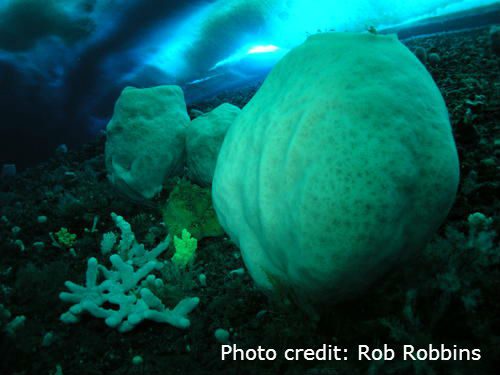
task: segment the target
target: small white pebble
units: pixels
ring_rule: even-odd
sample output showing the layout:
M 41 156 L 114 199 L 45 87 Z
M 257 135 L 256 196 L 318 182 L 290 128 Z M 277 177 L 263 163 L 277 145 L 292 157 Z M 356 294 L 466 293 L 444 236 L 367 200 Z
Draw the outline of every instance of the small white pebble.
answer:
M 220 328 L 219 328 L 215 330 L 214 335 L 217 341 L 222 344 L 228 344 L 229 342 L 230 334 L 227 330 Z
M 19 240 L 14 241 L 14 244 L 19 248 L 21 252 L 24 252 L 25 250 L 25 246 L 23 242 L 24 241 L 22 241 L 18 239 Z
M 66 154 L 68 152 L 68 148 L 66 144 L 60 144 L 56 149 L 56 153 L 61 154 Z
M 198 278 L 199 278 L 200 285 L 203 287 L 206 287 L 207 285 L 206 279 L 206 275 L 204 274 L 200 274 Z
M 256 318 L 258 319 L 262 319 L 267 313 L 267 310 L 261 310 L 256 314 Z
M 42 215 L 37 217 L 37 222 L 41 224 L 43 224 L 47 222 L 48 220 L 47 216 Z
M 137 355 L 132 358 L 132 364 L 137 366 L 142 364 L 143 363 L 143 359 L 142 356 L 138 355 Z
M 44 250 L 45 246 L 44 242 L 38 241 L 39 242 L 34 242 L 33 244 L 33 248 L 38 251 Z
M 18 329 L 24 326 L 26 320 L 26 316 L 21 315 L 16 317 L 9 323 L 5 326 L 5 331 L 10 337 L 14 337 Z
M 45 334 L 42 341 L 42 346 L 44 347 L 48 347 L 53 344 L 55 340 L 55 336 L 53 332 L 51 331 Z
M 243 268 L 240 268 L 230 271 L 230 274 L 233 275 L 241 276 L 244 275 L 245 271 Z
M 495 167 L 496 166 L 496 162 L 495 159 L 491 158 L 485 158 L 480 161 L 481 164 L 485 166 Z

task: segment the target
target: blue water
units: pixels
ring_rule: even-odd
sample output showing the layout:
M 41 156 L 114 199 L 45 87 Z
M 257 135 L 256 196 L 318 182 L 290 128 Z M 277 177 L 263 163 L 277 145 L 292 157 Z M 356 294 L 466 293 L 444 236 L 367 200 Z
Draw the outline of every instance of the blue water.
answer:
M 118 95 L 125 86 L 147 87 L 162 84 L 177 84 L 183 87 L 188 104 L 206 98 L 223 90 L 237 88 L 260 80 L 289 49 L 302 42 L 308 35 L 322 31 L 363 31 L 372 26 L 379 30 L 402 28 L 437 17 L 449 19 L 459 12 L 475 10 L 485 6 L 500 6 L 496 0 L 317 0 L 194 0 L 190 1 L 140 0 L 117 1 L 99 0 L 0 0 L 0 108 L 3 118 L 0 127 L 0 163 L 16 163 L 21 166 L 43 159 L 59 144 L 79 145 L 106 127 Z

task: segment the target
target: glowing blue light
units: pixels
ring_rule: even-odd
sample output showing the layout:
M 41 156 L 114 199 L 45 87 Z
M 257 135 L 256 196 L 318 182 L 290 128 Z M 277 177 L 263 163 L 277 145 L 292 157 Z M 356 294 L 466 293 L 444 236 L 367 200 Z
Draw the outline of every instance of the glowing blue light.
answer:
M 274 45 L 260 45 L 250 48 L 247 53 L 247 54 L 266 53 L 271 53 L 276 51 L 280 48 Z

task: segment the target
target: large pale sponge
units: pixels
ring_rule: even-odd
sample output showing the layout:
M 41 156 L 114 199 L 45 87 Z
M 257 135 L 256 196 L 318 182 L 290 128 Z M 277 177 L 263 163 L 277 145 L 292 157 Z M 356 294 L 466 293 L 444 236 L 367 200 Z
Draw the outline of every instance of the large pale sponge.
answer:
M 109 180 L 122 191 L 133 199 L 150 199 L 160 192 L 166 179 L 183 172 L 185 160 L 185 133 L 190 120 L 187 112 L 182 89 L 177 86 L 160 86 L 141 89 L 130 87 L 124 89 L 115 105 L 113 117 L 107 126 L 107 137 L 105 151 L 106 166 Z
M 228 103 L 224 103 L 213 110 L 205 114 L 194 119 L 188 127 L 186 137 L 187 165 L 187 173 L 190 180 L 201 186 L 207 186 L 211 185 L 219 151 L 227 131 L 241 111 L 238 107 Z
M 220 151 L 213 182 L 214 206 L 222 227 L 240 247 L 246 266 L 258 286 L 270 292 L 283 291 L 310 305 L 352 297 L 366 288 L 390 268 L 402 263 L 427 243 L 445 218 L 455 198 L 459 176 L 457 153 L 444 100 L 429 73 L 413 54 L 393 36 L 344 33 L 325 33 L 309 37 L 305 43 L 289 52 L 275 67 L 227 133 Z

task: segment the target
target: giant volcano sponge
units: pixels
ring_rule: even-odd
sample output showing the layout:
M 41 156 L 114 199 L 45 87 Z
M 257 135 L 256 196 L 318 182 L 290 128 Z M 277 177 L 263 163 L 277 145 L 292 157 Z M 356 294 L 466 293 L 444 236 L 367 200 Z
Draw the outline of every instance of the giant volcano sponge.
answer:
M 269 291 L 285 290 L 304 303 L 332 302 L 351 297 L 371 284 L 388 269 L 405 260 L 425 245 L 445 218 L 454 200 L 459 178 L 458 158 L 445 103 L 432 78 L 416 57 L 393 36 L 341 33 L 325 33 L 312 36 L 302 45 L 292 50 L 278 63 L 227 133 L 218 158 L 213 183 L 214 205 L 221 224 L 241 249 L 245 264 L 258 286 Z

